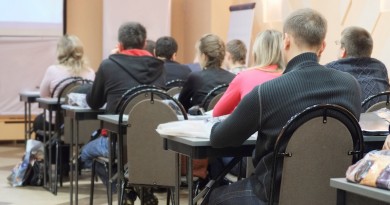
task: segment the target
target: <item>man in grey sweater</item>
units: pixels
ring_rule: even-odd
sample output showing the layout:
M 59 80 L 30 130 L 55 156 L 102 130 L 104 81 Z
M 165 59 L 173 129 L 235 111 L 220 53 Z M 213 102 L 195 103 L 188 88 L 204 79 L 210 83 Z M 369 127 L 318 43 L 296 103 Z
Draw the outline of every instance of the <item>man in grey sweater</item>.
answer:
M 310 106 L 317 104 L 337 104 L 349 110 L 358 120 L 360 113 L 360 100 L 361 92 L 357 80 L 351 75 L 333 69 L 329 69 L 319 64 L 318 60 L 325 48 L 325 39 L 327 28 L 327 22 L 321 14 L 311 9 L 302 9 L 294 12 L 286 19 L 283 29 L 283 47 L 282 51 L 287 65 L 285 71 L 281 77 L 274 79 L 256 87 L 243 99 L 231 115 L 224 121 L 214 125 L 210 137 L 212 147 L 220 147 L 239 146 L 254 133 L 258 132 L 256 147 L 253 154 L 253 162 L 255 169 L 255 174 L 248 178 L 227 186 L 220 187 L 212 191 L 209 204 L 229 205 L 234 204 L 267 204 L 270 194 L 272 157 L 277 136 L 282 128 L 292 116 Z

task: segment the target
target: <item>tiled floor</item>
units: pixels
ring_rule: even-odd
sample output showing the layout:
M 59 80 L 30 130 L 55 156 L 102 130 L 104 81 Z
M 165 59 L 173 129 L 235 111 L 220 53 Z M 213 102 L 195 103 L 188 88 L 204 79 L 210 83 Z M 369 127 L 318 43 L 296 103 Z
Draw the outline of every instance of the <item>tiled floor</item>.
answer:
M 33 205 L 65 205 L 70 203 L 70 195 L 69 182 L 65 181 L 63 187 L 60 187 L 56 196 L 46 190 L 42 187 L 24 186 L 26 187 L 13 187 L 8 184 L 7 178 L 10 174 L 12 169 L 21 159 L 24 153 L 24 144 L 0 144 L 0 205 L 20 205 L 24 204 Z M 79 204 L 84 205 L 89 204 L 90 178 L 90 173 L 86 171 L 83 171 L 80 177 L 79 190 Z M 94 204 L 98 205 L 107 204 L 106 194 L 104 185 L 99 181 L 95 186 Z M 180 204 L 188 204 L 188 195 L 186 190 L 180 190 Z M 166 204 L 166 193 L 157 193 L 156 195 L 159 199 L 159 204 Z M 135 204 L 140 204 L 139 198 L 137 199 Z M 113 198 L 116 199 L 116 194 Z

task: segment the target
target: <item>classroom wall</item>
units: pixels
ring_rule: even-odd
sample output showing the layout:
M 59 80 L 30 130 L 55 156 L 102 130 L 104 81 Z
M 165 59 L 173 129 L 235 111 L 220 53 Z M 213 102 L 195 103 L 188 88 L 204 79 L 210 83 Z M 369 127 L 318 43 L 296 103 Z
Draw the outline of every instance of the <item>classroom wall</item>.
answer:
M 229 5 L 256 2 L 252 39 L 256 37 L 257 33 L 267 29 L 273 29 L 282 30 L 282 21 L 264 22 L 263 13 L 263 8 L 264 0 L 199 0 L 195 1 L 181 0 L 172 0 L 172 9 L 171 28 L 172 36 L 179 42 L 178 62 L 188 63 L 193 61 L 195 53 L 194 45 L 201 36 L 206 33 L 213 33 L 218 35 L 226 41 L 229 22 Z M 330 0 L 326 1 L 308 0 L 283 0 L 282 13 L 283 19 L 292 11 L 296 9 L 308 7 L 313 8 L 321 12 L 328 19 L 328 32 L 326 40 L 327 46 L 321 59 L 321 63 L 326 63 L 336 59 L 337 53 L 337 48 L 334 42 L 339 39 L 340 34 L 343 28 L 353 25 L 365 27 L 371 32 L 374 40 L 374 48 L 372 56 L 382 61 L 390 68 L 390 58 L 386 57 L 390 50 L 390 30 L 386 29 L 387 25 L 386 22 L 390 20 L 390 11 L 380 12 L 380 0 L 361 0 L 357 1 L 347 0 Z M 85 0 L 81 1 L 73 0 L 68 0 L 68 33 L 78 34 L 86 46 L 86 53 L 91 63 L 92 67 L 96 69 L 102 58 L 102 4 L 103 0 Z

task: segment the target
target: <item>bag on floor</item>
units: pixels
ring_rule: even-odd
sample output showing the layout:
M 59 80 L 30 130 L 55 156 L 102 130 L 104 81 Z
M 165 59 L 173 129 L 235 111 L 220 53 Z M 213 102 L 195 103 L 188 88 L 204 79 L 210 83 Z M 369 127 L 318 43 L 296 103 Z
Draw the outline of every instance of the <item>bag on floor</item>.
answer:
M 21 162 L 20 162 L 12 169 L 11 174 L 7 179 L 8 181 L 13 187 L 22 186 L 27 184 L 27 179 L 29 178 L 29 174 L 31 171 L 31 167 L 33 166 L 33 162 L 37 160 L 41 160 L 43 161 L 44 146 L 42 142 L 35 140 L 31 139 L 27 141 L 26 147 L 26 151 L 23 157 Z

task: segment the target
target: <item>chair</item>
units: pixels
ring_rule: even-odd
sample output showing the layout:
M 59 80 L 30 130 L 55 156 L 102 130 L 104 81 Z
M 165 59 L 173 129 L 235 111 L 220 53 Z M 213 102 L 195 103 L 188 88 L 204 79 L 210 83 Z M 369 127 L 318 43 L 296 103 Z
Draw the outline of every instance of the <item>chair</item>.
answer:
M 175 79 L 177 80 L 173 80 L 166 83 L 166 86 L 168 90 L 166 92 L 171 96 L 176 98 L 177 100 L 178 93 L 179 95 L 181 91 L 185 82 L 186 81 L 179 79 Z
M 290 204 L 312 204 L 321 205 L 336 204 L 336 191 L 329 186 L 329 179 L 335 177 L 344 177 L 348 166 L 360 159 L 363 153 L 363 139 L 361 130 L 357 120 L 350 112 L 341 106 L 328 104 L 312 106 L 292 117 L 282 129 L 277 139 L 273 156 L 274 162 L 272 172 L 271 194 L 269 204 L 275 204 L 279 201 L 279 205 Z
M 371 112 L 384 108 L 390 109 L 390 91 L 386 91 L 373 95 L 365 99 L 362 103 L 362 107 L 365 112 Z
M 154 89 L 146 89 L 137 92 L 130 96 L 126 101 L 124 105 L 128 105 L 134 99 L 138 96 L 148 93 L 149 98 L 141 100 L 131 108 L 128 114 L 127 132 L 127 145 L 128 181 L 132 186 L 151 187 L 168 187 L 167 205 L 171 194 L 171 190 L 174 189 L 175 193 L 173 202 L 178 202 L 179 196 L 179 190 L 174 188 L 179 187 L 178 170 L 177 166 L 179 158 L 177 153 L 164 150 L 164 141 L 155 130 L 159 124 L 178 120 L 178 111 L 187 120 L 187 115 L 184 108 L 178 101 L 162 90 Z M 119 124 L 121 124 L 123 115 L 126 114 L 127 106 L 123 106 L 120 112 Z M 174 109 L 163 100 L 168 100 L 177 107 Z M 143 202 L 143 198 L 141 195 L 141 205 Z M 117 135 L 122 136 L 121 132 Z
M 201 107 L 206 111 L 212 110 L 222 96 L 229 85 L 230 84 L 223 84 L 216 87 L 210 91 L 208 93 L 203 100 L 201 104 Z

